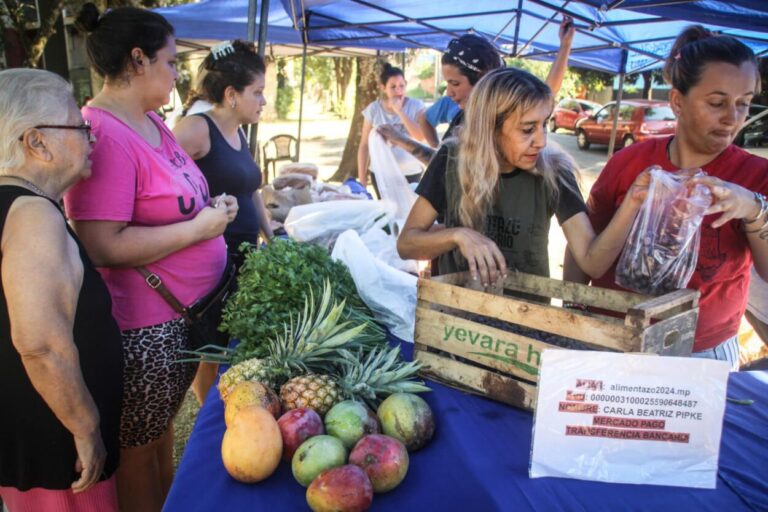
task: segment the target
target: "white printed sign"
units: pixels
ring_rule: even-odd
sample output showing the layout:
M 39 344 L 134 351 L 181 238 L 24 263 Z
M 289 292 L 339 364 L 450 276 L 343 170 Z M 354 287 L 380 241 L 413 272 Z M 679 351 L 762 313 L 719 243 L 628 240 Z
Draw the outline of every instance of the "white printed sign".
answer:
M 560 477 L 608 482 L 664 485 L 715 489 L 729 365 L 724 362 L 704 359 L 565 350 L 545 350 L 542 354 L 529 474 L 531 478 L 544 477 Z

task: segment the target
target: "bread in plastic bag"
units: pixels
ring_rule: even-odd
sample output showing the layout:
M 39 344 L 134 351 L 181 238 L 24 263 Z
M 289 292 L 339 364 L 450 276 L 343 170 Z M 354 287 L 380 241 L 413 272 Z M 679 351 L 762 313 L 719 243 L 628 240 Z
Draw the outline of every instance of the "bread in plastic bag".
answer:
M 615 273 L 617 285 L 644 294 L 659 295 L 686 287 L 696 267 L 700 241 L 700 228 L 704 215 L 712 200 L 710 190 L 701 184 L 692 186 L 687 182 L 692 178 L 706 175 L 701 169 L 683 170 L 672 174 L 655 165 L 650 170 L 651 178 L 647 196 L 643 203 L 630 231 L 625 247 L 619 259 Z

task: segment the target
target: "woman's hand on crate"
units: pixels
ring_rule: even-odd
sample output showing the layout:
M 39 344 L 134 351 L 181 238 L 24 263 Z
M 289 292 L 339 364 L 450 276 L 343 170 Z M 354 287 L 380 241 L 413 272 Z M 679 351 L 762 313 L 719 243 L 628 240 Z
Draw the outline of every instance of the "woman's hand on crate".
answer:
M 453 234 L 456 245 L 468 263 L 470 274 L 473 280 L 480 279 L 483 286 L 488 286 L 500 277 L 506 278 L 507 270 L 505 258 L 496 244 L 485 236 L 469 228 L 456 228 Z

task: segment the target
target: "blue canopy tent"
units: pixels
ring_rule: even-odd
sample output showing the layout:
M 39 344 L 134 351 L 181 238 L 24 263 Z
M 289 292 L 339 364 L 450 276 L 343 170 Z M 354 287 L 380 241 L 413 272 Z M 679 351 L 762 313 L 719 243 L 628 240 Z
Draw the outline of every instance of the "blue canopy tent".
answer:
M 502 52 L 512 56 L 552 61 L 559 47 L 558 28 L 561 17 L 566 14 L 573 17 L 577 31 L 568 65 L 617 73 L 622 84 L 624 75 L 661 66 L 677 34 L 691 22 L 702 23 L 709 29 L 737 37 L 753 48 L 758 55 L 768 54 L 768 0 L 441 0 L 437 3 L 417 0 L 316 0 L 273 0 L 262 0 L 262 19 L 269 22 L 259 24 L 260 47 L 267 41 L 294 45 L 345 48 L 375 49 L 385 51 L 402 51 L 407 48 L 431 48 L 442 52 L 451 39 L 471 30 L 495 42 Z M 255 38 L 254 25 L 257 0 L 204 0 L 199 3 L 166 8 L 156 10 L 172 22 L 180 38 L 212 39 Z M 245 30 L 250 20 L 252 31 Z
M 386 51 L 401 51 L 407 48 L 430 48 L 442 51 L 451 39 L 471 30 L 495 42 L 502 52 L 512 56 L 552 61 L 559 48 L 558 29 L 562 15 L 570 15 L 574 20 L 577 31 L 568 64 L 618 74 L 620 79 L 618 98 L 620 103 L 624 75 L 661 66 L 676 36 L 691 22 L 703 23 L 708 29 L 740 38 L 758 54 L 768 53 L 768 0 L 709 1 L 655 0 L 579 0 L 443 0 L 436 2 L 424 2 L 420 0 L 380 0 L 375 3 L 368 0 L 281 0 L 307 43 L 334 46 L 375 48 Z M 612 153 L 615 125 L 609 152 Z
M 267 43 L 271 44 L 273 51 L 282 54 L 301 54 L 306 57 L 308 48 L 302 37 L 302 33 L 294 28 L 293 21 L 279 1 L 233 0 L 203 0 L 199 2 L 155 9 L 154 11 L 164 16 L 173 26 L 180 51 L 207 51 L 217 41 L 239 39 L 253 41 L 258 39 L 259 54 L 264 56 Z M 309 49 L 312 54 L 332 55 L 338 53 L 346 55 L 371 55 L 372 53 L 361 48 L 353 51 L 318 45 L 311 45 Z M 251 146 L 255 148 L 255 137 L 257 132 L 255 128 L 251 130 Z M 302 108 L 303 104 L 304 77 L 302 72 Z M 301 123 L 299 123 L 298 140 L 301 141 Z M 260 12 L 259 23 L 256 23 L 256 12 Z

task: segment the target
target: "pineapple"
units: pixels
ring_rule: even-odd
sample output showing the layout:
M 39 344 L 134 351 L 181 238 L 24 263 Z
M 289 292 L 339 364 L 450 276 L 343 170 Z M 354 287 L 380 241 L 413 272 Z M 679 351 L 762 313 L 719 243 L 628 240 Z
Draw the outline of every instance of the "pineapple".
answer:
M 307 374 L 290 379 L 280 388 L 280 398 L 285 411 L 305 407 L 313 409 L 322 417 L 337 403 L 342 400 L 342 393 L 338 384 L 328 375 Z
M 389 348 L 374 349 L 365 356 L 359 353 L 357 357 L 347 357 L 340 366 L 340 371 L 336 379 L 343 392 L 343 399 L 350 399 L 364 402 L 375 411 L 382 399 L 394 393 L 417 393 L 431 391 L 422 381 L 411 380 L 423 366 L 419 361 L 406 362 L 400 359 L 400 346 Z
M 253 358 L 231 366 L 221 375 L 217 386 L 221 399 L 226 402 L 227 397 L 236 385 L 244 381 L 255 380 L 269 387 L 274 389 L 276 383 L 263 359 Z
M 348 352 L 338 366 L 340 370 L 336 376 L 310 374 L 292 378 L 283 385 L 279 393 L 285 411 L 301 407 L 313 408 L 322 417 L 336 403 L 346 399 L 362 401 L 375 410 L 380 402 L 390 394 L 398 392 L 414 393 L 430 391 L 422 382 L 410 380 L 423 367 L 419 361 L 405 362 L 399 359 L 400 347 L 387 349 L 375 349 L 364 357 L 361 353 L 355 356 Z
M 350 356 L 350 350 L 358 351 L 365 343 L 357 337 L 366 329 L 367 324 L 361 324 L 355 327 L 349 327 L 349 322 L 339 323 L 345 306 L 345 301 L 331 305 L 332 294 L 330 284 L 326 281 L 322 298 L 316 311 L 311 291 L 310 296 L 305 302 L 304 312 L 288 325 L 284 326 L 284 334 L 269 341 L 268 349 L 269 353 L 265 361 L 280 383 L 297 375 L 312 373 L 328 373 L 334 366 Z

